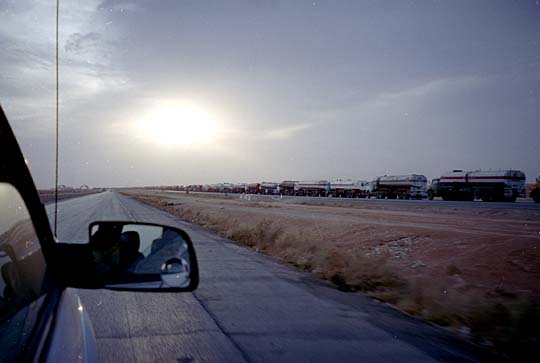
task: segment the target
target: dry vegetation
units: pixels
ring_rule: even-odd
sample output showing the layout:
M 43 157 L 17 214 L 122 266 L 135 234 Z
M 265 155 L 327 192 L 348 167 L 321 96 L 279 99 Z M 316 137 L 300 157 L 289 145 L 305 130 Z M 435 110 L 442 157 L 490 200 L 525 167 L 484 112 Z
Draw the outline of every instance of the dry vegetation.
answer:
M 408 313 L 419 316 L 462 333 L 474 340 L 520 359 L 537 355 L 538 339 L 540 284 L 540 220 L 537 212 L 514 210 L 504 211 L 489 209 L 470 210 L 424 206 L 387 205 L 358 203 L 347 206 L 324 202 L 284 201 L 261 202 L 240 200 L 236 197 L 222 197 L 146 191 L 130 191 L 130 195 L 145 203 L 150 204 L 266 254 L 273 256 L 332 282 L 345 291 L 362 291 L 375 298 L 389 303 Z

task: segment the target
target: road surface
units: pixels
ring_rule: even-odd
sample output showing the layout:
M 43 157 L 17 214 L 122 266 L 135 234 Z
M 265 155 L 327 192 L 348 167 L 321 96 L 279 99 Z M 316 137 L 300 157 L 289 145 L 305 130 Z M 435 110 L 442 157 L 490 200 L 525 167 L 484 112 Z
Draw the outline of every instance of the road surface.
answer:
M 78 290 L 84 305 L 90 314 L 96 335 L 99 362 L 254 362 L 270 361 L 275 362 L 371 362 L 494 361 L 493 357 L 444 330 L 405 315 L 388 306 L 371 300 L 359 293 L 341 292 L 331 285 L 237 244 L 214 235 L 168 214 L 114 192 L 106 192 L 61 202 L 59 206 L 59 240 L 66 242 L 81 243 L 87 241 L 89 223 L 96 220 L 133 220 L 159 223 L 177 226 L 186 230 L 193 240 L 199 260 L 201 283 L 195 293 L 148 293 L 116 292 L 104 290 Z M 46 207 L 51 218 L 53 205 Z

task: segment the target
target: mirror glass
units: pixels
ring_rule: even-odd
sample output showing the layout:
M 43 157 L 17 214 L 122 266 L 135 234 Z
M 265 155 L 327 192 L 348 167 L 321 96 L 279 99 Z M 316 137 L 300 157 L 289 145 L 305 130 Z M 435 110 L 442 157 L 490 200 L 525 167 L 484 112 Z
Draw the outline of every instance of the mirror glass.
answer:
M 185 233 L 175 228 L 157 225 L 122 222 L 97 222 L 90 225 L 90 237 L 89 244 L 94 264 L 97 272 L 104 276 L 114 277 L 106 287 L 113 288 L 139 288 L 143 289 L 164 288 L 189 288 L 192 278 L 193 248 Z

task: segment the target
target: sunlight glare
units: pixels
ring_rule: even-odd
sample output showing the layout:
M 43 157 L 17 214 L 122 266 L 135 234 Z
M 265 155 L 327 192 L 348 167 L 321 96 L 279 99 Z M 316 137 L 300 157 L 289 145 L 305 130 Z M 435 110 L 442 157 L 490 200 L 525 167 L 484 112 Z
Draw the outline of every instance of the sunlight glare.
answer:
M 213 118 L 205 111 L 191 104 L 181 103 L 173 104 L 170 103 L 158 105 L 138 121 L 137 125 L 141 136 L 150 141 L 163 145 L 172 146 L 181 145 L 185 146 L 206 144 L 214 139 L 216 131 L 216 125 Z

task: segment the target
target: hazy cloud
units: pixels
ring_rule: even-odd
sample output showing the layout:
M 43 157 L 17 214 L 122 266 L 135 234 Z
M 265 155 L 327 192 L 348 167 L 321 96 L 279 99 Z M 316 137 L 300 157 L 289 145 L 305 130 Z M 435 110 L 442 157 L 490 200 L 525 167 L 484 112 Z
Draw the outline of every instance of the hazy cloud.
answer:
M 78 52 L 87 50 L 89 48 L 96 48 L 99 44 L 103 36 L 95 32 L 91 32 L 85 34 L 75 33 L 70 35 L 65 44 L 65 48 L 66 52 Z
M 227 181 L 276 180 L 294 178 L 373 177 L 379 174 L 417 172 L 433 177 L 451 168 L 522 168 L 530 178 L 540 171 L 534 156 L 539 154 L 540 114 L 540 7 L 534 2 L 477 1 L 473 2 L 316 1 L 235 1 L 231 2 L 171 1 L 152 2 L 99 0 L 61 4 L 60 68 L 61 112 L 61 184 L 117 185 L 195 183 Z M 54 159 L 54 31 L 55 1 L 5 1 L 0 4 L 0 97 L 39 186 L 52 186 Z M 139 142 L 130 126 L 153 105 L 148 100 L 188 100 L 216 116 L 216 137 L 213 145 L 165 148 L 156 144 Z
M 311 125 L 305 124 L 301 124 L 297 125 L 293 125 L 285 127 L 280 128 L 272 129 L 264 133 L 264 138 L 270 140 L 286 140 L 292 138 L 296 134 L 311 127 Z

